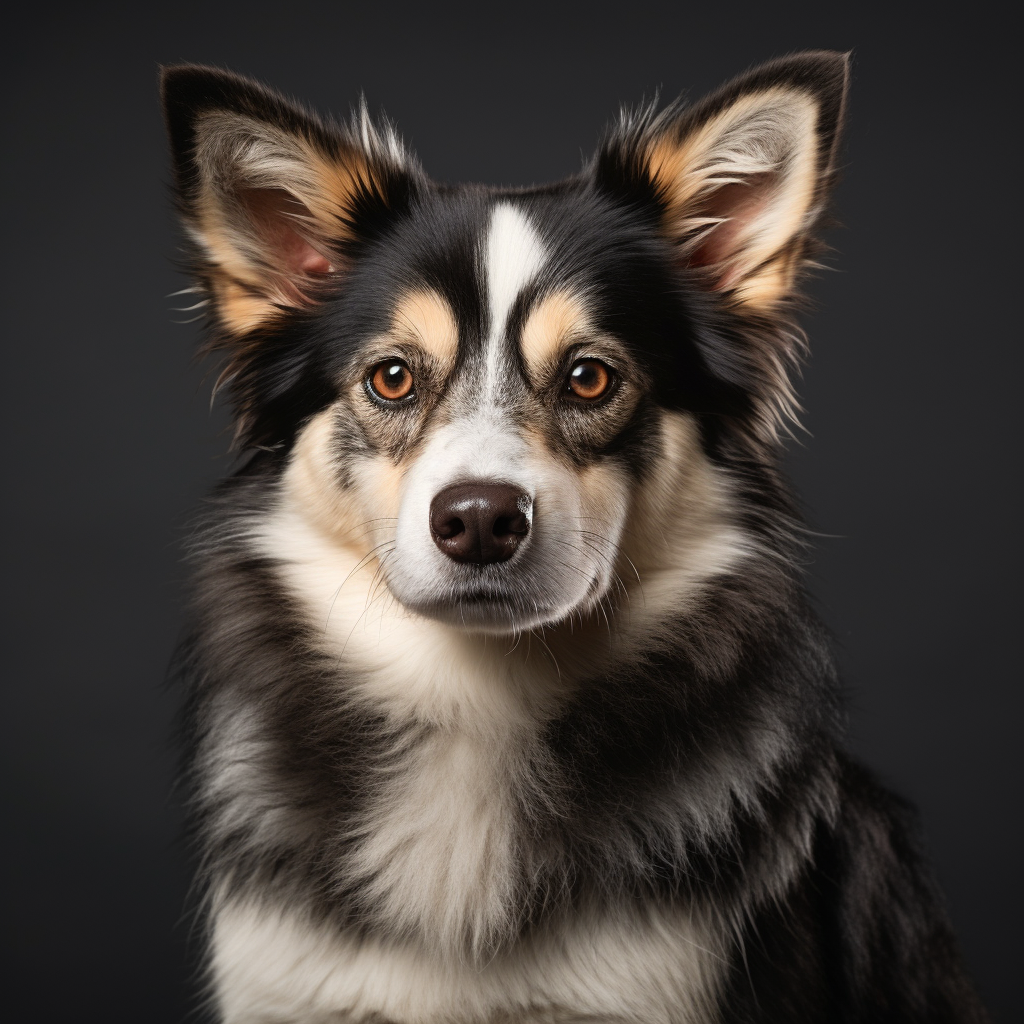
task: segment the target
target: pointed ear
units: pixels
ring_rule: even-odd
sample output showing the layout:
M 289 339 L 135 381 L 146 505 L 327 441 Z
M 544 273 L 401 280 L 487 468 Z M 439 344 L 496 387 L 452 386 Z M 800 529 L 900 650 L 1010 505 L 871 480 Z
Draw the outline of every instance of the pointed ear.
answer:
M 248 79 L 209 67 L 182 65 L 162 70 L 162 97 L 174 162 L 179 205 L 188 231 L 198 250 L 199 272 L 208 287 L 219 327 L 236 336 L 258 326 L 285 307 L 300 307 L 315 302 L 350 265 L 365 229 L 408 199 L 407 159 L 394 135 L 375 131 L 365 114 L 349 129 L 327 123 Z
M 808 52 L 765 64 L 692 107 L 674 105 L 655 118 L 648 115 L 624 123 L 599 157 L 597 173 L 642 184 L 656 199 L 663 230 L 676 246 L 680 263 L 696 271 L 704 286 L 753 311 L 767 310 L 791 294 L 814 226 L 824 207 L 833 170 L 848 78 L 848 56 L 830 52 Z

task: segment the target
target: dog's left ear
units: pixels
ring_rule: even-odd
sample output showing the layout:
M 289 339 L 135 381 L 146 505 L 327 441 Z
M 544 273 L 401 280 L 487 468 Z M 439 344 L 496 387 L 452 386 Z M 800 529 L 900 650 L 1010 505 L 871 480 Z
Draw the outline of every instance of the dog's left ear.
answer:
M 626 118 L 597 157 L 597 184 L 615 192 L 646 192 L 657 208 L 662 230 L 676 247 L 680 264 L 693 270 L 704 287 L 751 311 L 768 310 L 791 293 L 811 231 L 824 207 L 832 174 L 845 100 L 849 63 L 847 55 L 815 50 L 763 65 L 693 106 L 675 104 L 656 117 Z

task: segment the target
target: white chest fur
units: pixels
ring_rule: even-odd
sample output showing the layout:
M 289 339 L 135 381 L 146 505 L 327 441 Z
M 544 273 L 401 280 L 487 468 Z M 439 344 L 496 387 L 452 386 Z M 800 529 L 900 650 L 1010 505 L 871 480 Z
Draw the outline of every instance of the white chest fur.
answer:
M 362 833 L 346 871 L 373 901 L 378 914 L 403 933 L 418 934 L 437 949 L 458 957 L 460 949 L 479 950 L 507 928 L 517 878 L 514 851 L 514 812 L 510 804 L 510 784 L 515 777 L 520 754 L 516 744 L 459 732 L 436 730 L 420 738 L 380 780 L 379 790 L 358 829 Z
M 391 947 L 314 927 L 286 911 L 271 912 L 233 905 L 223 907 L 215 920 L 213 970 L 224 1024 L 379 1024 L 380 1020 L 402 1024 L 597 1024 L 706 1024 L 716 1019 L 715 1003 L 722 976 L 721 940 L 711 929 L 683 915 L 633 909 L 603 916 L 586 913 L 519 946 L 481 966 L 438 960 L 424 946 Z

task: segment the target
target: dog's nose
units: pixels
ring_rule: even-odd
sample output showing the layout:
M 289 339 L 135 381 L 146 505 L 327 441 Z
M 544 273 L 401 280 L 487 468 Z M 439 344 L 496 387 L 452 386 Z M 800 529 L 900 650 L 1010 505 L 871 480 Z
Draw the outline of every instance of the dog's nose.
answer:
M 470 481 L 449 486 L 438 493 L 431 502 L 429 518 L 431 533 L 438 548 L 455 561 L 482 565 L 504 561 L 511 557 L 530 529 L 529 515 L 532 499 L 520 489 L 510 484 L 479 481 Z

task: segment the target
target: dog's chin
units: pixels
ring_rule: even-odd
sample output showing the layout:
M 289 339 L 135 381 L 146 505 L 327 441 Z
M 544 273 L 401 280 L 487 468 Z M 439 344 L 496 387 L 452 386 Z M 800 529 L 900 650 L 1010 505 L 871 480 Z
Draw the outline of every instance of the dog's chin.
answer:
M 393 594 L 407 610 L 417 615 L 469 633 L 511 637 L 530 630 L 554 626 L 568 619 L 575 612 L 576 602 L 552 603 L 529 594 L 506 592 L 488 589 L 452 587 L 444 596 L 434 594 L 422 596 L 402 593 L 400 587 L 391 587 Z
M 453 595 L 442 600 L 401 601 L 406 608 L 420 616 L 469 633 L 498 636 L 512 636 L 533 629 L 554 625 L 566 618 L 568 613 L 561 609 L 549 609 L 542 606 L 526 606 L 512 599 L 496 595 L 467 594 Z

